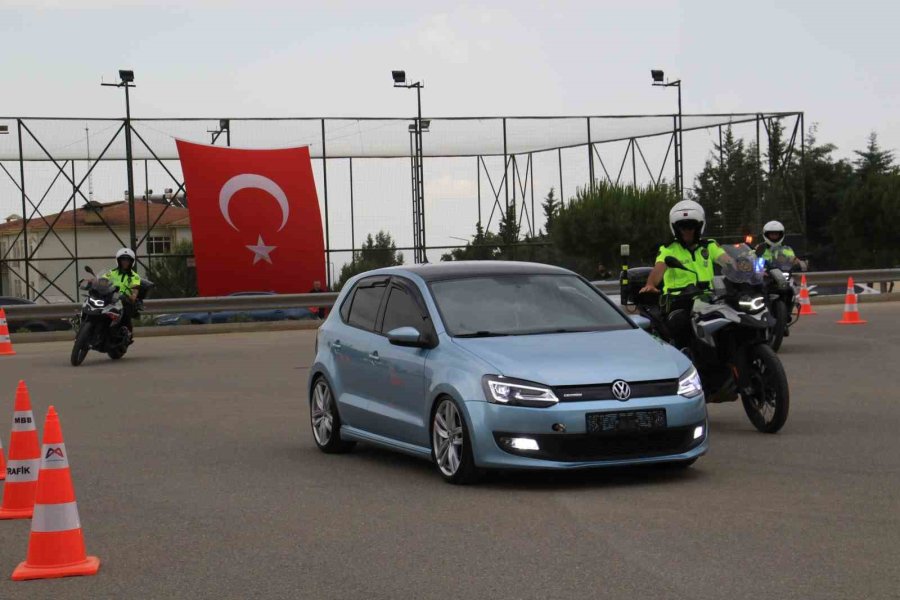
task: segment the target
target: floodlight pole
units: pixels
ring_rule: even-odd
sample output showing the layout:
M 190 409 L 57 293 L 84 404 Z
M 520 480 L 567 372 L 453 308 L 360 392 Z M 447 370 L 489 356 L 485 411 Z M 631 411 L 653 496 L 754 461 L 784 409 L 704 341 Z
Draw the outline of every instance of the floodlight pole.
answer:
M 129 224 L 130 246 L 133 251 L 137 251 L 136 219 L 135 215 L 134 192 L 134 178 L 132 161 L 133 157 L 132 150 L 132 144 L 129 88 L 134 87 L 133 81 L 128 81 L 123 78 L 118 84 L 105 83 L 101 83 L 102 86 L 113 87 L 124 87 L 125 91 L 126 110 L 125 129 L 126 157 L 128 192 L 129 216 Z
M 407 84 L 405 78 L 402 82 L 395 78 L 394 87 L 401 87 L 409 89 L 415 89 L 417 94 L 417 116 L 415 120 L 414 137 L 415 146 L 414 150 L 413 181 L 414 194 L 413 198 L 414 208 L 414 263 L 427 263 L 424 211 L 424 182 L 423 159 L 423 139 L 421 90 L 425 87 L 421 81 Z M 405 77 L 405 73 L 401 73 L 400 78 Z
M 683 199 L 684 194 L 683 177 L 683 156 L 682 135 L 683 131 L 682 118 L 682 107 L 681 80 L 677 80 L 672 82 L 662 82 L 662 73 L 661 70 L 658 74 L 660 81 L 654 81 L 653 86 L 658 87 L 677 87 L 677 95 L 678 109 L 674 125 L 675 142 L 674 146 L 675 174 L 675 185 L 679 199 Z

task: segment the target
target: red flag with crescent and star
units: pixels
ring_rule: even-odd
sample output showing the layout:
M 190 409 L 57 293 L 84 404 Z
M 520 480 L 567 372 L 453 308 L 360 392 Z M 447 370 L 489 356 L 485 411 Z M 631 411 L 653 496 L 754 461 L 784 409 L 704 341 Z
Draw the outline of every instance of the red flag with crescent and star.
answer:
M 272 291 L 280 293 L 305 293 L 311 289 L 314 281 L 325 282 L 325 256 L 322 223 L 308 147 L 269 150 L 239 149 L 212 146 L 176 140 L 184 176 L 193 241 L 199 294 L 206 296 L 215 296 L 244 291 Z

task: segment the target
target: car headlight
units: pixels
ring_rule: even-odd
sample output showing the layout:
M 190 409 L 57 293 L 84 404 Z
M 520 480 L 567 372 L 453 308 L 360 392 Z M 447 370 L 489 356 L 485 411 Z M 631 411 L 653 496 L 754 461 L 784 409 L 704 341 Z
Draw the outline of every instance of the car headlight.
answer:
M 542 408 L 548 407 L 558 404 L 558 399 L 551 388 L 536 383 L 502 377 L 495 375 L 485 375 L 482 380 L 486 400 L 492 403 L 518 406 Z
M 690 398 L 698 395 L 703 392 L 700 377 L 696 369 L 692 365 L 688 370 L 679 377 L 678 388 L 678 395 Z

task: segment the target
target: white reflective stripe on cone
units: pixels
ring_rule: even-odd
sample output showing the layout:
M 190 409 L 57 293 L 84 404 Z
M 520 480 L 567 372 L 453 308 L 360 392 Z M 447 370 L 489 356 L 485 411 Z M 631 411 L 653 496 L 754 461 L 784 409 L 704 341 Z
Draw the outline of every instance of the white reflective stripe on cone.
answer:
M 12 428 L 12 432 L 32 431 L 36 429 L 32 411 L 15 411 L 13 419 Z
M 0 326 L 7 326 L 7 322 L 6 318 L 0 318 Z
M 69 467 L 65 445 L 63 442 L 62 444 L 44 444 L 42 447 L 41 469 L 61 469 Z
M 11 340 L 9 335 L 0 335 L 0 343 L 11 343 Z
M 77 503 L 73 501 L 69 503 L 53 504 L 35 504 L 32 520 L 32 532 L 57 532 L 73 530 L 81 528 L 77 507 Z
M 26 460 L 8 460 L 6 467 L 6 484 L 15 483 L 37 481 L 40 464 L 40 459 L 30 459 Z

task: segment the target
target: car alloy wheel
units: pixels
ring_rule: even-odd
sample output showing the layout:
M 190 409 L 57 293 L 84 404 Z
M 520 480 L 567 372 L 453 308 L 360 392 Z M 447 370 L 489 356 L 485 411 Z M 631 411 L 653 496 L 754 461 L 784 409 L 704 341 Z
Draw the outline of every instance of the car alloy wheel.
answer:
M 439 406 L 434 415 L 432 438 L 434 456 L 440 470 L 446 477 L 453 477 L 457 472 L 462 461 L 464 438 L 464 432 L 460 413 L 453 402 L 448 399 L 444 399 Z
M 313 393 L 313 399 L 311 407 L 311 416 L 313 432 L 317 443 L 321 446 L 327 446 L 331 440 L 334 426 L 333 402 L 330 389 L 324 379 L 320 379 L 315 385 Z

